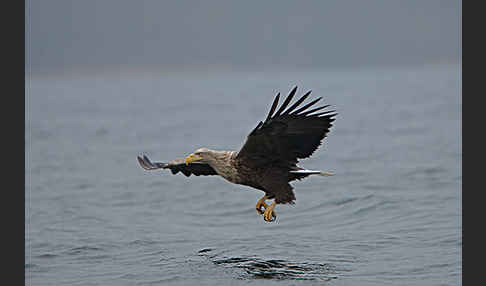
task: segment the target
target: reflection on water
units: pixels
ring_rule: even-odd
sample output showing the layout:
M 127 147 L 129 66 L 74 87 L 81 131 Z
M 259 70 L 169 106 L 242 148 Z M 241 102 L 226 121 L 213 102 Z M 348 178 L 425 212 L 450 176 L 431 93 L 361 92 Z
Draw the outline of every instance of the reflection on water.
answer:
M 328 281 L 337 278 L 337 272 L 336 267 L 331 264 L 324 264 L 300 263 L 276 259 L 263 259 L 256 257 L 222 257 L 217 254 L 213 254 L 213 249 L 206 248 L 199 251 L 199 255 L 204 256 L 215 264 L 219 266 L 242 269 L 245 273 L 239 278 L 254 278 L 277 279 L 311 280 L 321 280 Z

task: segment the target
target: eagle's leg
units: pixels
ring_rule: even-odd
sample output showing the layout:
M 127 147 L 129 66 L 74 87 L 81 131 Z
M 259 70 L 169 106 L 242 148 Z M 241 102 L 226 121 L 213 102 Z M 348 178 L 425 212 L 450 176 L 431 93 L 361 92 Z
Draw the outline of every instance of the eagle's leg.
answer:
M 274 209 L 276 205 L 276 201 L 274 201 L 265 209 L 264 216 L 264 220 L 268 222 L 274 221 L 276 217 L 277 216 L 275 211 L 274 210 Z
M 264 212 L 267 208 L 268 206 L 265 202 L 268 198 L 267 199 L 267 194 L 260 199 L 258 200 L 256 205 L 256 209 L 259 214 L 264 214 Z M 262 207 L 263 205 L 263 210 L 261 209 Z

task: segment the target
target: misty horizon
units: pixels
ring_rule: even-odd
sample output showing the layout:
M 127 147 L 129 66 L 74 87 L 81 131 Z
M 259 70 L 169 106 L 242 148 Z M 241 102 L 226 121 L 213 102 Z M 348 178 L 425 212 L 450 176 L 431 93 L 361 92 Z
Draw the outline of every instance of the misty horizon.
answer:
M 461 63 L 461 1 L 380 1 L 272 2 L 238 2 L 214 1 L 189 3 L 185 1 L 172 2 L 132 1 L 80 1 L 38 0 L 28 2 L 26 6 L 26 62 L 32 72 L 85 69 L 159 69 L 163 70 L 227 68 L 259 70 L 281 68 L 294 69 L 426 64 L 431 63 Z

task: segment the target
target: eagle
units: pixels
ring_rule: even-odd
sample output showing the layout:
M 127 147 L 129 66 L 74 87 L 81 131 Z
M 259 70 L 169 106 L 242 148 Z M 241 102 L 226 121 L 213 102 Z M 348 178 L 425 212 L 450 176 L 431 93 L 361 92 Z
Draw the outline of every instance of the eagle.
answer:
M 296 199 L 293 189 L 289 182 L 302 179 L 312 175 L 330 176 L 334 173 L 306 169 L 298 166 L 298 160 L 310 157 L 321 144 L 328 133 L 337 114 L 336 110 L 324 111 L 329 105 L 320 106 L 311 109 L 322 97 L 317 98 L 302 106 L 303 102 L 310 96 L 310 90 L 288 107 L 295 95 L 297 90 L 295 85 L 277 111 L 280 93 L 277 94 L 265 120 L 259 122 L 247 137 L 245 142 L 239 151 L 230 151 L 212 150 L 204 147 L 196 150 L 186 157 L 167 162 L 153 162 L 144 154 L 137 156 L 138 161 L 142 168 L 147 170 L 168 169 L 174 174 L 181 173 L 188 177 L 192 175 L 199 176 L 219 175 L 231 183 L 248 186 L 263 191 L 265 195 L 257 201 L 256 206 L 257 213 L 263 216 L 264 220 L 268 222 L 274 221 L 277 216 L 275 210 L 276 204 L 294 204 Z M 265 201 L 274 199 L 268 205 Z

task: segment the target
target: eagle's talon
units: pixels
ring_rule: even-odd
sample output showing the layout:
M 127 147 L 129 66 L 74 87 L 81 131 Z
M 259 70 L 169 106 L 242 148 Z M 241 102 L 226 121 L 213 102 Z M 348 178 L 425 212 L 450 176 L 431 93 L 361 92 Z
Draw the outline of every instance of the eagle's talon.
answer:
M 268 222 L 272 222 L 276 220 L 276 216 L 277 217 L 275 212 L 274 211 L 270 212 L 272 213 L 264 214 L 264 220 Z
M 268 222 L 274 222 L 277 216 L 275 211 L 274 210 L 276 204 L 275 200 L 271 205 L 266 208 L 264 214 L 264 220 Z
M 268 206 L 265 202 L 266 198 L 267 200 L 266 195 L 259 200 L 257 201 L 256 208 L 257 212 L 261 215 L 264 214 L 264 213 Z M 263 206 L 263 211 L 262 209 Z

